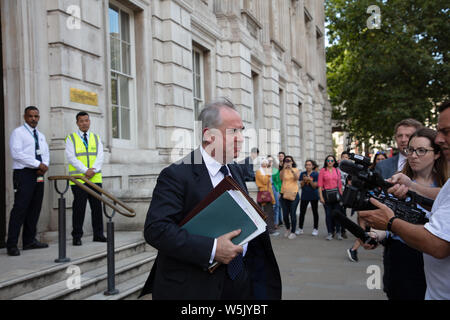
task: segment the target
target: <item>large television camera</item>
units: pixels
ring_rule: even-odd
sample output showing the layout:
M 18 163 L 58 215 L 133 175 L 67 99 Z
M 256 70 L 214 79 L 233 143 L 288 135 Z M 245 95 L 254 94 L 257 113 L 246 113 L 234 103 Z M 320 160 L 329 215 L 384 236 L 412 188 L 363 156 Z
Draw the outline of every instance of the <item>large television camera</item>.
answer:
M 347 208 L 352 208 L 358 211 L 378 209 L 368 200 L 374 198 L 383 203 L 391 209 L 397 217 L 414 224 L 424 224 L 428 221 L 425 211 L 418 207 L 418 204 L 430 208 L 433 204 L 433 200 L 421 196 L 412 191 L 408 191 L 409 198 L 405 200 L 399 200 L 391 196 L 386 190 L 394 185 L 386 181 L 376 172 L 370 168 L 371 163 L 370 158 L 355 154 L 350 154 L 350 160 L 342 160 L 339 167 L 343 171 L 347 173 L 351 176 L 351 185 L 346 185 L 342 198 L 342 205 Z

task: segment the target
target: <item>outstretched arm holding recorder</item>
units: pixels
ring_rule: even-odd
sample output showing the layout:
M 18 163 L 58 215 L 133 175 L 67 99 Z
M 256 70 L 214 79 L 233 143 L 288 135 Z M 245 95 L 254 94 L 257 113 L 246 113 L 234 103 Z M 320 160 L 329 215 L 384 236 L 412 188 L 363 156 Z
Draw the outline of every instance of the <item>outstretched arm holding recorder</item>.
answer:
M 360 217 L 368 222 L 370 226 L 376 229 L 384 230 L 389 229 L 393 232 L 398 235 L 410 246 L 420 251 L 428 254 L 438 259 L 442 259 L 448 257 L 450 254 L 450 243 L 436 236 L 430 232 L 422 225 L 417 225 L 409 223 L 401 219 L 395 217 L 394 213 L 390 208 L 373 198 L 369 201 L 380 209 L 376 209 L 378 210 L 360 211 Z M 387 226 L 391 220 L 391 227 Z
M 408 191 L 412 191 L 417 193 L 423 196 L 434 200 L 437 196 L 441 189 L 442 188 L 431 187 L 422 185 L 412 181 L 409 177 L 402 173 L 398 173 L 393 176 L 389 179 L 387 181 L 395 185 L 387 190 L 388 192 L 394 195 L 399 199 L 405 199 Z

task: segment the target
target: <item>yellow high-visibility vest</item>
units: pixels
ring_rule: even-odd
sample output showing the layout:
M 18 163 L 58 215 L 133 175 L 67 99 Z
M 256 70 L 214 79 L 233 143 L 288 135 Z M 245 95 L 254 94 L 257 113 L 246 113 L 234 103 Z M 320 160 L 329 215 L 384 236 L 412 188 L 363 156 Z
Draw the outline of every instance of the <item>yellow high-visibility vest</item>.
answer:
M 84 142 L 77 133 L 73 133 L 66 137 L 65 141 L 67 142 L 67 139 L 71 139 L 74 149 L 76 158 L 84 164 L 89 169 L 95 162 L 97 157 L 98 151 L 98 146 L 99 136 L 93 133 L 89 133 L 88 146 L 86 146 Z M 69 176 L 84 176 L 84 172 L 79 171 L 73 166 L 69 162 Z M 97 172 L 90 180 L 94 183 L 102 183 L 102 176 L 101 172 Z M 71 180 L 69 185 L 76 185 Z M 79 182 L 84 183 L 82 180 L 78 180 Z

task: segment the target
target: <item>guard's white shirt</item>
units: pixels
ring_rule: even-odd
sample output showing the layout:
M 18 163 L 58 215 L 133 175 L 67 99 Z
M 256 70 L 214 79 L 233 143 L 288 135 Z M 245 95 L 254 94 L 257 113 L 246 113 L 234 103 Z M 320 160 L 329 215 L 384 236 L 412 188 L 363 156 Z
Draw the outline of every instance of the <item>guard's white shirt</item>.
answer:
M 220 171 L 222 164 L 217 161 L 213 158 L 204 150 L 202 146 L 200 146 L 200 150 L 205 164 L 207 168 L 212 184 L 214 188 L 224 179 L 224 175 Z M 217 239 L 215 239 L 209 263 L 213 263 L 215 256 L 216 249 L 217 245 Z M 248 244 L 244 244 L 243 247 L 244 251 L 242 252 L 244 257 L 247 250 Z M 231 175 L 229 167 L 228 169 Z
M 75 149 L 72 141 L 69 137 L 66 142 L 65 154 L 69 163 L 77 169 L 77 171 L 85 173 L 88 169 L 75 155 Z M 91 168 L 94 168 L 94 172 L 98 173 L 101 171 L 104 157 L 103 149 L 103 145 L 99 137 L 97 148 L 98 152 L 95 163 L 91 164 Z M 84 132 L 77 130 L 76 132 L 83 141 L 84 137 Z M 89 143 L 89 137 L 90 131 L 86 131 L 88 141 Z
M 36 159 L 35 141 L 33 133 L 34 128 L 25 123 L 25 124 L 13 130 L 13 131 L 10 137 L 10 149 L 13 162 L 12 167 L 15 169 L 19 169 L 30 168 L 34 169 L 38 168 L 41 162 Z M 40 154 L 42 158 L 42 163 L 49 167 L 50 161 L 49 148 L 44 134 L 35 128 L 38 138 Z

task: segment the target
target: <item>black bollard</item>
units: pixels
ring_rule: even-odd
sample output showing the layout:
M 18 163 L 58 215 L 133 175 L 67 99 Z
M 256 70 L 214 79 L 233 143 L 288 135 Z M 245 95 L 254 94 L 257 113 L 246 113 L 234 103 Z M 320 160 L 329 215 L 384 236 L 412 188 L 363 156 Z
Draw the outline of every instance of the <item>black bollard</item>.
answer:
M 114 246 L 114 224 L 111 217 L 107 223 L 107 277 L 108 287 L 104 294 L 107 295 L 114 295 L 119 293 L 119 290 L 115 289 L 115 269 Z
M 68 190 L 68 181 L 67 186 L 64 192 L 59 192 L 55 179 L 55 185 L 56 191 L 62 196 L 58 200 L 58 239 L 59 257 L 54 261 L 57 263 L 62 263 L 69 262 L 71 259 L 66 257 L 66 202 L 64 197 L 64 193 Z

